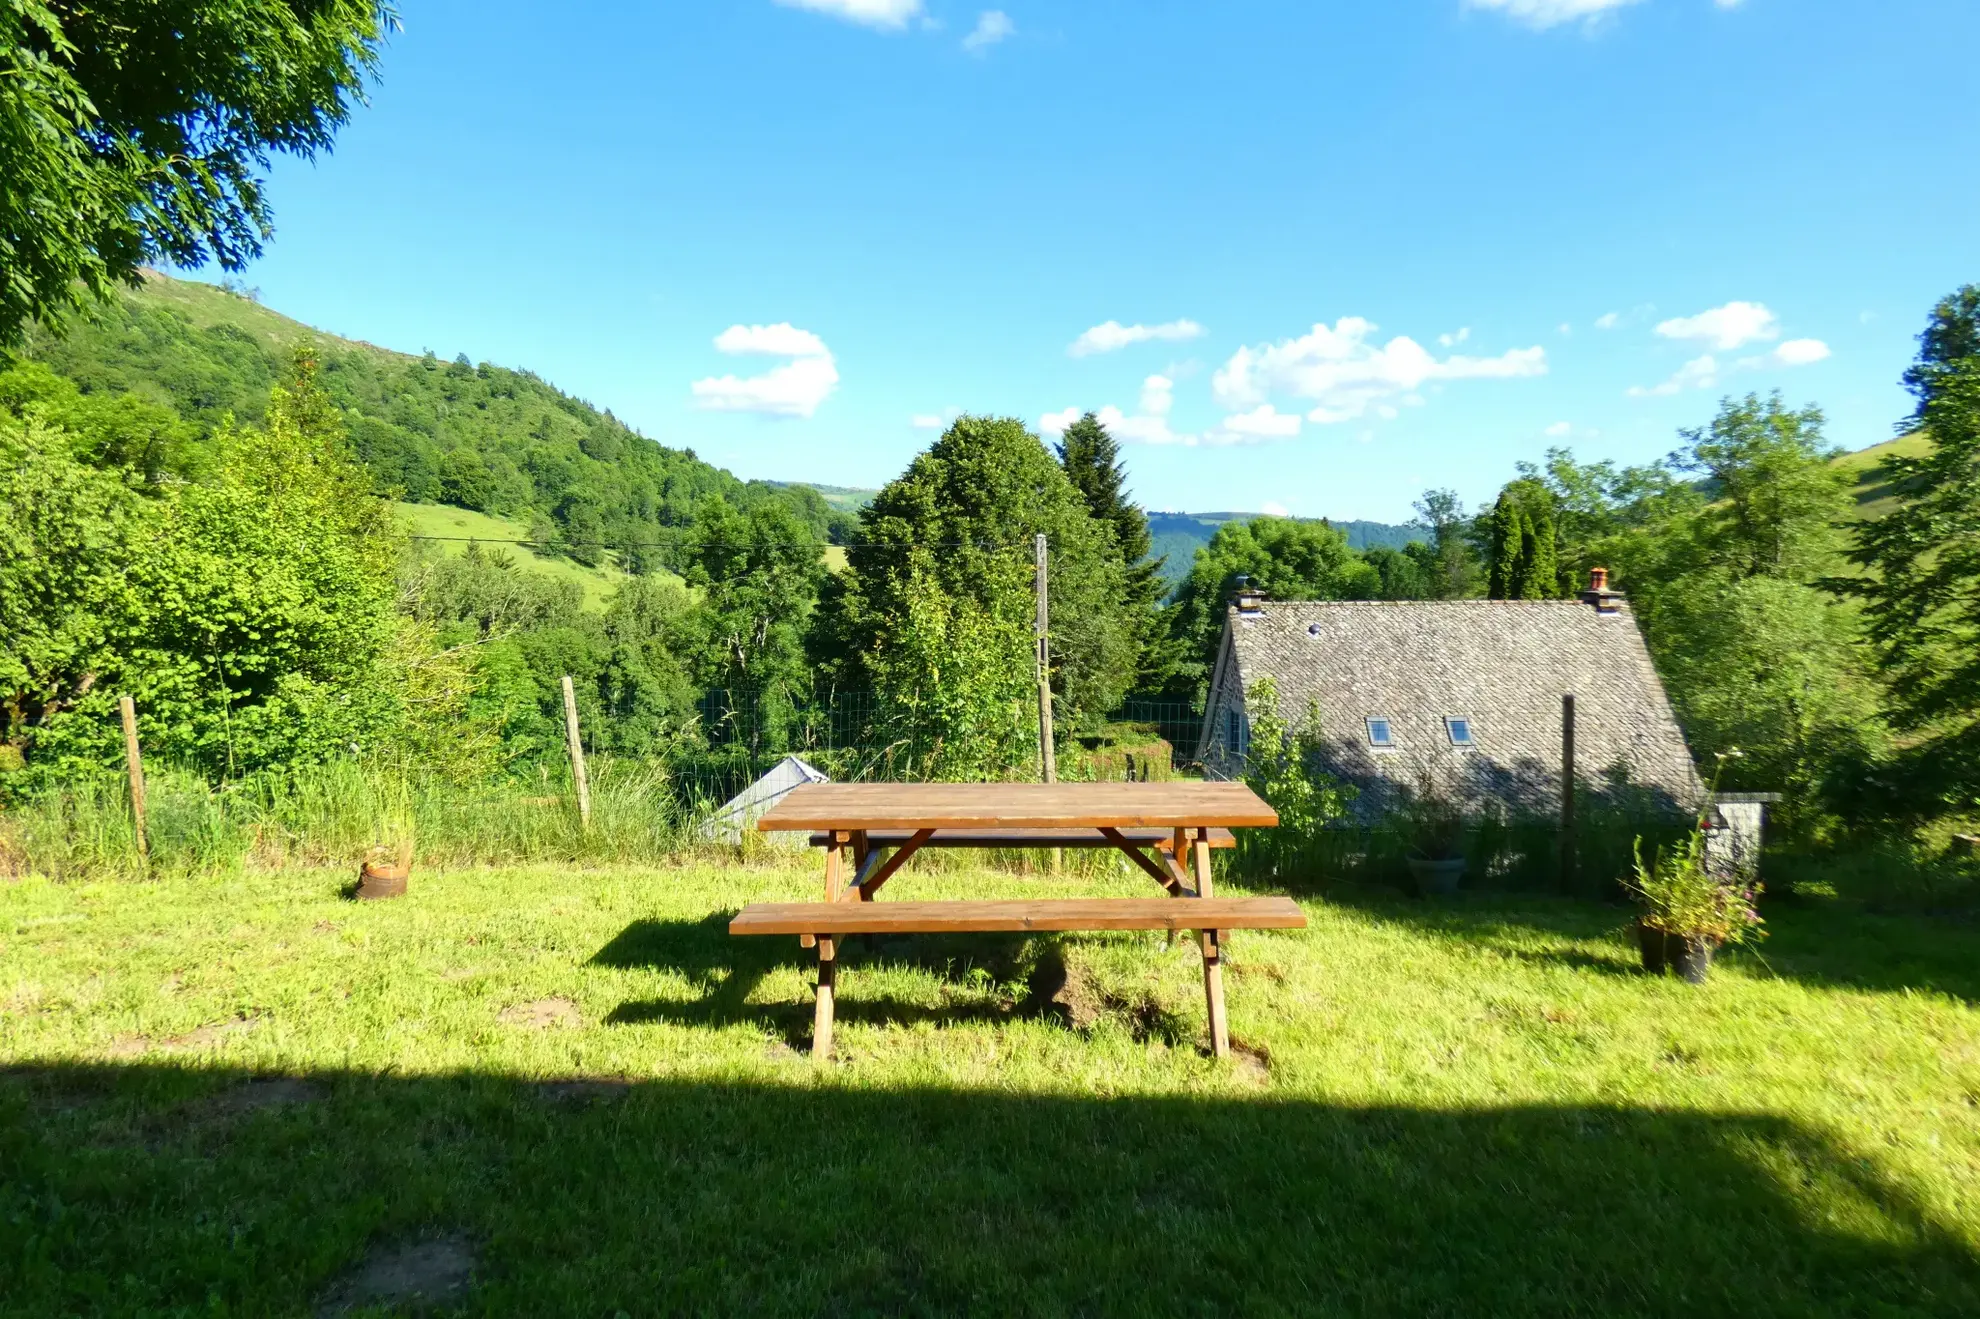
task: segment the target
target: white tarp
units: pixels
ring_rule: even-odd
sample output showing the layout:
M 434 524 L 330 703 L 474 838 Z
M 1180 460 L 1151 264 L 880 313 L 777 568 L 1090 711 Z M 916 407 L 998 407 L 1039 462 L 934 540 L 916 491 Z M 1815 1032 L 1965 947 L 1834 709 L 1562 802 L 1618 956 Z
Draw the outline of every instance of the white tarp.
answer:
M 712 814 L 700 830 L 705 838 L 740 845 L 743 830 L 754 829 L 756 821 L 792 790 L 804 784 L 829 782 L 827 776 L 795 755 L 786 757 Z M 759 835 L 768 841 L 797 846 L 805 846 L 806 836 L 800 832 L 781 832 Z

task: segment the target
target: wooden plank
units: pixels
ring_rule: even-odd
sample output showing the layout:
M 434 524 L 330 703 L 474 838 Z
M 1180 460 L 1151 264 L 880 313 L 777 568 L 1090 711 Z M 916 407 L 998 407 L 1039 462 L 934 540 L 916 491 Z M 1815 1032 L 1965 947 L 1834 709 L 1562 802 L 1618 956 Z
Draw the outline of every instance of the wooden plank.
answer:
M 1081 899 L 1038 901 L 940 901 L 873 904 L 847 903 L 766 903 L 747 906 L 730 923 L 731 935 L 804 935 L 825 936 L 862 933 L 1168 929 L 1305 928 L 1306 918 L 1296 903 L 1283 896 L 1249 898 L 1137 899 Z
M 1135 846 L 1117 830 L 1102 828 L 1099 832 L 1111 842 L 1132 861 L 1174 896 L 1180 896 L 1186 893 L 1192 897 L 1196 895 L 1185 887 L 1164 865 L 1146 855 L 1140 848 Z M 1167 860 L 1166 856 L 1162 856 L 1163 861 Z
M 795 788 L 757 822 L 760 830 L 938 829 L 1150 827 L 1212 826 L 1267 827 L 1278 824 L 1276 813 L 1243 783 L 1174 781 L 1165 783 L 951 784 L 806 784 Z
M 1200 929 L 1207 1016 L 1213 1055 L 1220 1059 L 1229 1055 L 1228 1027 L 1221 973 L 1221 935 L 1218 927 Z M 1199 836 L 1193 842 L 1193 857 L 1196 885 L 1202 901 L 1214 903 L 1211 853 L 1207 842 Z M 1178 836 L 1178 852 L 1182 840 Z
M 924 830 L 910 838 L 881 863 L 873 867 L 870 874 L 863 874 L 856 888 L 840 896 L 840 900 L 871 901 L 873 896 L 919 849 L 926 841 L 925 835 L 934 831 Z M 877 858 L 880 854 L 877 848 L 873 855 Z
M 813 1055 L 815 1060 L 822 1061 L 828 1060 L 832 1051 L 833 1038 L 836 967 L 835 940 L 830 937 L 820 937 L 817 942 L 819 962 L 814 1024 Z
M 1049 847 L 1076 848 L 1099 848 L 1119 845 L 1104 835 L 1101 829 L 1060 829 L 994 828 L 962 830 L 937 828 L 925 846 L 932 848 L 986 848 L 1035 849 Z M 1113 830 L 1137 848 L 1155 847 L 1167 852 L 1172 848 L 1172 829 L 1132 827 Z M 862 831 L 870 849 L 902 846 L 919 831 L 910 828 Z M 1207 830 L 1211 847 L 1225 849 L 1235 847 L 1235 836 L 1229 829 L 1218 827 Z M 812 831 L 807 840 L 810 847 L 822 847 L 831 839 L 830 831 Z

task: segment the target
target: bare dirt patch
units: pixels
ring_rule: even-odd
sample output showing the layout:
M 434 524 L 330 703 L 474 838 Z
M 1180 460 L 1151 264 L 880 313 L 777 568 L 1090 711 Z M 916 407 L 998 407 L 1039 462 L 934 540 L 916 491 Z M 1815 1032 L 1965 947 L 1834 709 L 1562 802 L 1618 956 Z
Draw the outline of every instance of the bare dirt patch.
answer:
M 106 1056 L 115 1059 L 132 1058 L 143 1054 L 151 1048 L 152 1044 L 148 1037 L 138 1034 L 124 1034 L 117 1037 L 105 1050 Z
M 582 1018 L 577 1005 L 567 998 L 551 997 L 509 1007 L 499 1014 L 498 1019 L 502 1024 L 533 1029 L 545 1029 L 555 1027 L 574 1027 L 581 1024 Z
M 376 1245 L 354 1267 L 337 1280 L 318 1303 L 318 1316 L 341 1316 L 358 1309 L 381 1306 L 403 1307 L 417 1311 L 451 1306 L 463 1298 L 471 1284 L 477 1262 L 473 1248 L 463 1236 L 446 1236 L 411 1244 Z
M 1232 1037 L 1230 1060 L 1233 1073 L 1238 1079 L 1248 1084 L 1262 1088 L 1270 1084 L 1270 1051 L 1264 1044 L 1251 1044 Z
M 1040 959 L 1030 979 L 1027 1012 L 1058 1021 L 1079 1032 L 1089 1032 L 1110 1020 L 1124 1027 L 1138 1043 L 1158 1041 L 1173 1047 L 1191 1034 L 1184 1020 L 1148 988 L 1123 993 L 1101 985 L 1085 967 L 1068 963 L 1056 952 Z
M 255 1017 L 238 1017 L 231 1020 L 204 1025 L 184 1034 L 166 1039 L 158 1047 L 169 1052 L 183 1052 L 213 1047 L 232 1037 L 251 1031 L 260 1023 Z

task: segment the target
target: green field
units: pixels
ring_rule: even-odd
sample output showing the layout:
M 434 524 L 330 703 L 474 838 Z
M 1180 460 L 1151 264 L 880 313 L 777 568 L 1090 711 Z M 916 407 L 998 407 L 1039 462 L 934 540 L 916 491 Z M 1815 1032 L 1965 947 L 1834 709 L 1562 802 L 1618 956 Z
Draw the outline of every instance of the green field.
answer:
M 1765 955 L 1731 955 L 1702 989 L 1638 973 L 1613 908 L 1479 896 L 1436 907 L 1382 895 L 1305 901 L 1311 928 L 1233 937 L 1228 978 L 1235 1062 L 1205 1058 L 1197 955 L 1149 935 L 852 941 L 842 973 L 838 1061 L 820 1072 L 806 1056 L 811 960 L 790 940 L 732 940 L 725 921 L 742 902 L 813 895 L 814 869 L 705 864 L 668 869 L 423 869 L 404 900 L 356 905 L 337 896 L 347 871 L 277 871 L 135 883 L 15 881 L 0 899 L 0 1314 L 305 1314 L 322 1305 L 391 1301 L 421 1278 L 474 1314 L 832 1313 L 1980 1314 L 1980 930 L 1862 915 L 1817 898 L 1776 905 Z M 1076 881 L 946 866 L 896 878 L 899 896 L 1047 895 Z M 1077 881 L 1082 892 L 1142 893 L 1146 882 L 1106 873 Z
M 449 538 L 428 543 L 442 554 L 464 554 L 469 539 L 479 540 L 487 550 L 499 549 L 513 556 L 520 566 L 564 580 L 576 581 L 583 589 L 586 609 L 602 610 L 626 575 L 608 560 L 595 569 L 555 555 L 535 553 L 524 545 L 509 543 L 528 539 L 529 527 L 515 520 L 446 505 L 400 503 L 395 505 L 414 535 Z

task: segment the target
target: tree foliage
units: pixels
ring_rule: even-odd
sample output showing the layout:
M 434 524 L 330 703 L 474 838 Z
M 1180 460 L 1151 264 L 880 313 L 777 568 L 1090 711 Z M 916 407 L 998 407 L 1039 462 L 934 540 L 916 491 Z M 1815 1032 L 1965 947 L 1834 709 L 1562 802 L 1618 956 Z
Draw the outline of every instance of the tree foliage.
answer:
M 992 620 L 985 634 L 1005 639 L 1004 619 L 1032 617 L 1033 536 L 1045 534 L 1050 552 L 1051 640 L 1054 685 L 1072 717 L 1104 715 L 1116 708 L 1133 683 L 1137 659 L 1133 606 L 1126 598 L 1125 573 L 1112 528 L 1098 521 L 1041 441 L 1016 420 L 963 416 L 862 512 L 860 536 L 849 551 L 837 643 L 848 682 L 856 684 L 878 675 L 871 663 L 894 620 L 907 618 L 915 596 L 933 590 L 950 599 L 959 616 L 974 611 Z M 1028 638 L 1005 663 L 1028 682 L 1032 671 Z
M 1382 577 L 1378 569 L 1348 547 L 1346 536 L 1326 523 L 1263 516 L 1248 521 L 1225 523 L 1197 555 L 1191 571 L 1177 591 L 1171 614 L 1171 630 L 1182 644 L 1186 658 L 1179 664 L 1170 688 L 1171 698 L 1202 703 L 1231 597 L 1240 574 L 1278 600 L 1374 599 L 1381 594 Z
M 1860 527 L 1851 558 L 1870 573 L 1850 586 L 1865 600 L 1870 634 L 1888 684 L 1894 720 L 1918 737 L 1909 755 L 1911 778 L 1942 803 L 1966 809 L 1980 803 L 1980 286 L 1967 285 L 1939 303 L 1921 337 L 1919 358 L 1904 376 L 1918 403 L 1906 427 L 1922 430 L 1932 441 L 1924 456 L 1887 458 L 1882 472 L 1899 493 L 1899 504 L 1891 512 Z
M 0 348 L 18 345 L 27 322 L 80 306 L 85 291 L 104 297 L 116 283 L 134 283 L 142 263 L 161 258 L 186 267 L 214 259 L 225 269 L 239 269 L 258 254 L 271 226 L 263 178 L 273 151 L 307 157 L 328 149 L 373 72 L 392 11 L 369 0 L 0 0 L 0 332 Z

